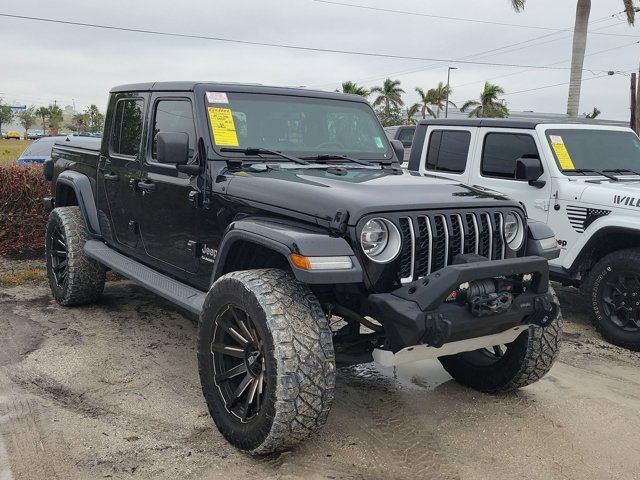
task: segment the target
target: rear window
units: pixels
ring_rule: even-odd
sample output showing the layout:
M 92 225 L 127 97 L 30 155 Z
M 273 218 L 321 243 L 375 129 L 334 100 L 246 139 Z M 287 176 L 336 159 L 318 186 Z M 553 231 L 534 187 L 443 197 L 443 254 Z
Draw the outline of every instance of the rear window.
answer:
M 413 139 L 415 132 L 415 127 L 405 127 L 407 128 L 402 128 L 398 136 L 398 140 L 401 141 L 404 147 L 411 147 Z
M 539 156 L 534 138 L 528 134 L 504 133 L 489 133 L 485 137 L 481 163 L 481 172 L 483 176 L 513 179 L 515 178 L 516 161 L 525 156 Z
M 113 125 L 112 144 L 112 153 L 134 157 L 138 155 L 140 149 L 143 121 L 143 108 L 144 104 L 142 99 L 128 99 L 124 100 L 119 100 L 116 106 Z
M 30 144 L 28 148 L 23 152 L 22 156 L 50 156 L 51 154 L 54 143 L 53 141 L 35 141 Z
M 457 173 L 461 173 L 465 171 L 471 136 L 470 132 L 466 131 L 450 130 L 436 130 L 431 133 L 427 152 L 426 165 L 427 170 L 432 170 Z

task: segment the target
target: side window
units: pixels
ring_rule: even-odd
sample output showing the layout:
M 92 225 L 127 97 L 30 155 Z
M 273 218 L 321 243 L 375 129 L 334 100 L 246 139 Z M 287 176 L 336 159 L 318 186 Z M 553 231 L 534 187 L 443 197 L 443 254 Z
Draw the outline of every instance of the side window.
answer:
M 142 99 L 128 99 L 124 100 L 119 100 L 116 105 L 111 142 L 111 151 L 116 154 L 135 157 L 139 154 L 143 124 L 143 110 L 144 104 Z
M 483 176 L 514 179 L 515 175 L 516 160 L 526 155 L 539 155 L 535 142 L 532 136 L 528 134 L 500 133 L 490 133 L 485 136 L 481 164 L 481 172 Z
M 426 167 L 428 170 L 432 170 L 456 173 L 463 173 L 465 169 L 470 145 L 471 135 L 470 131 L 446 130 L 436 130 L 431 133 L 427 150 Z
M 415 127 L 407 127 L 401 129 L 398 135 L 398 140 L 402 143 L 405 148 L 411 148 L 413 139 L 415 132 Z
M 195 126 L 191 104 L 189 100 L 175 100 L 161 100 L 156 103 L 154 115 L 152 150 L 152 160 L 156 160 L 157 144 L 157 134 L 160 132 L 173 132 L 186 133 L 189 138 L 189 164 L 193 161 L 195 154 L 195 147 L 196 139 Z

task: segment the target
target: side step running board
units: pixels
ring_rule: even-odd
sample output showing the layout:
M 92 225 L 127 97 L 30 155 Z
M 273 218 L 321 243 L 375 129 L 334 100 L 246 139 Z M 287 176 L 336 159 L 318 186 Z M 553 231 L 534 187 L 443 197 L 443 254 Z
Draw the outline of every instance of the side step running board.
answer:
M 202 309 L 206 293 L 178 281 L 162 274 L 120 253 L 99 241 L 89 240 L 85 243 L 84 250 L 87 255 L 149 290 L 194 313 L 199 315 Z

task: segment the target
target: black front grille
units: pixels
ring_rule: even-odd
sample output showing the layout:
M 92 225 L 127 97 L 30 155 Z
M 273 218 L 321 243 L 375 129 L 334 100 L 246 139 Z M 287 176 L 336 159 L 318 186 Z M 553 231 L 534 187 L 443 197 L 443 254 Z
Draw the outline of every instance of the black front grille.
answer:
M 415 273 L 419 278 L 428 274 L 430 267 L 431 248 L 432 242 L 430 226 L 425 217 L 418 217 L 417 219 L 418 229 L 416 241 Z M 404 219 L 405 221 L 409 221 L 408 219 Z
M 461 253 L 476 253 L 491 259 L 505 259 L 504 222 L 504 213 L 499 211 L 474 211 L 457 213 L 444 212 L 440 213 L 427 213 L 398 218 L 398 224 L 402 239 L 402 246 L 399 258 L 399 277 L 404 282 L 413 281 L 451 264 L 455 256 Z
M 402 245 L 400 253 L 400 270 L 399 272 L 400 278 L 409 278 L 412 274 L 412 262 L 413 236 L 411 230 L 411 226 L 410 219 L 406 218 L 401 218 L 399 223 L 401 236 L 402 236 Z

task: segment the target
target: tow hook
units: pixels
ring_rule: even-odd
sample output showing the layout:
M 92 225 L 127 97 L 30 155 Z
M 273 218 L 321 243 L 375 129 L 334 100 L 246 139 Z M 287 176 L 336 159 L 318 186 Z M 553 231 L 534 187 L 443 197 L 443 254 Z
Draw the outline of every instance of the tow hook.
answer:
M 544 327 L 550 324 L 552 320 L 556 317 L 558 309 L 558 305 L 549 299 L 549 294 L 535 297 L 534 304 L 534 313 L 528 317 L 528 322 Z

